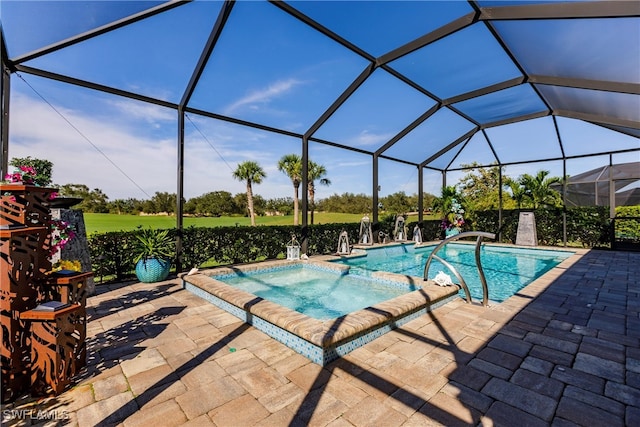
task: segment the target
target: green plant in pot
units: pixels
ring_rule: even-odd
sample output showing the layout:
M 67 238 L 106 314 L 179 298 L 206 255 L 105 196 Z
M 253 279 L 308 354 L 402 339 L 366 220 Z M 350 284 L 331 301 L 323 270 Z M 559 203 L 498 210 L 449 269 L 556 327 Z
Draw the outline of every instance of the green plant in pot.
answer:
M 161 281 L 166 279 L 169 273 L 171 265 L 171 261 L 174 252 L 173 247 L 173 241 L 169 234 L 169 230 L 160 230 L 146 229 L 136 236 L 138 240 L 134 248 L 136 267 L 136 276 L 141 282 L 150 283 Z

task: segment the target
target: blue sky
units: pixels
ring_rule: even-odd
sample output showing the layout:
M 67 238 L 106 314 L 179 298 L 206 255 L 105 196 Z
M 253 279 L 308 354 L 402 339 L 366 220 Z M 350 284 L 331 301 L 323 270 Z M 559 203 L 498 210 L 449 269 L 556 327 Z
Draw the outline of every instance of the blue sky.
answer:
M 175 192 L 177 176 L 177 114 L 174 110 L 19 73 L 12 75 L 10 138 L 10 157 L 33 156 L 53 161 L 55 184 L 80 183 L 103 190 L 111 199 L 132 197 L 145 199 L 157 191 Z M 368 64 L 366 60 L 264 2 L 239 2 L 234 9 L 192 98 L 190 106 L 303 134 Z M 198 1 L 25 63 L 31 66 L 178 103 L 220 8 L 220 2 Z M 289 179 L 277 169 L 277 162 L 284 154 L 301 152 L 299 139 L 219 121 L 189 113 L 185 125 L 185 196 L 189 198 L 211 191 L 245 192 L 245 185 L 231 178 L 232 171 L 241 161 L 256 160 L 265 170 L 268 178 L 253 190 L 265 198 L 290 197 L 293 191 Z M 402 83 L 379 68 L 314 136 L 364 150 L 376 150 L 436 102 Z M 366 19 L 369 25 L 351 25 L 354 5 L 333 4 L 342 15 L 306 2 L 298 6 L 337 33 L 367 50 L 373 57 L 381 55 L 467 12 L 468 3 L 411 2 L 400 11 L 390 3 L 360 2 L 359 19 Z M 479 45 L 441 41 L 390 64 L 441 97 L 446 97 L 511 78 L 518 72 L 500 50 L 486 49 L 484 58 L 477 52 L 487 30 L 474 26 L 455 34 L 456 38 L 469 38 Z M 47 12 L 29 16 L 12 1 L 5 1 L 0 15 L 12 58 L 107 22 L 104 13 L 115 19 L 152 2 L 121 3 L 119 8 L 91 1 L 86 9 L 59 2 L 49 2 Z M 504 163 L 561 155 L 550 116 L 486 130 Z M 332 186 L 318 188 L 317 199 L 344 192 L 372 194 L 371 156 L 311 142 L 310 158 L 326 167 Z M 421 161 L 473 127 L 469 122 L 444 108 L 387 152 L 409 161 Z M 638 140 L 572 119 L 558 118 L 566 153 L 572 155 L 615 149 L 638 148 Z M 379 164 L 381 197 L 399 191 L 417 193 L 417 170 L 413 166 L 382 159 Z M 434 162 L 434 167 L 492 161 L 491 150 L 480 132 L 469 141 L 454 161 L 455 151 Z M 538 101 L 525 101 L 528 85 L 492 94 L 523 113 L 540 109 Z M 507 166 L 510 177 L 547 168 L 554 175 L 562 175 L 562 161 Z M 495 98 L 487 104 L 460 103 L 460 109 L 478 117 L 496 117 L 506 113 L 497 109 Z M 573 175 L 609 162 L 608 156 L 568 161 L 567 172 Z M 637 46 L 634 23 L 621 23 L 617 39 L 627 40 L 622 48 Z M 424 191 L 438 193 L 442 180 L 440 172 L 425 171 Z M 595 46 L 591 57 L 578 58 L 577 67 L 592 60 L 596 53 L 611 55 L 611 45 Z M 614 155 L 614 162 L 638 161 L 637 153 Z M 430 67 L 417 66 L 435 55 L 445 59 Z M 443 76 L 452 76 L 447 85 L 432 84 Z M 448 182 L 453 184 L 462 173 L 449 173 Z M 451 54 L 455 45 L 464 46 Z

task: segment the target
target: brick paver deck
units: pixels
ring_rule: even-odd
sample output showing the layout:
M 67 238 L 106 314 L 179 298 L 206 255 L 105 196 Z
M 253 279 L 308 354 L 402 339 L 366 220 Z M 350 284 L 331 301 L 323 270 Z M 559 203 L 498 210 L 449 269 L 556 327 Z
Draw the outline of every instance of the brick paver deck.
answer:
M 89 366 L 73 387 L 58 397 L 36 400 L 27 397 L 3 408 L 3 425 L 36 425 L 50 419 L 47 425 L 122 426 L 382 426 L 478 425 L 489 426 L 632 426 L 640 424 L 640 253 L 591 251 L 567 268 L 556 269 L 503 303 L 487 308 L 457 300 L 425 315 L 322 368 L 223 311 L 182 289 L 177 280 L 156 284 L 133 283 L 98 287 L 99 294 L 89 299 Z

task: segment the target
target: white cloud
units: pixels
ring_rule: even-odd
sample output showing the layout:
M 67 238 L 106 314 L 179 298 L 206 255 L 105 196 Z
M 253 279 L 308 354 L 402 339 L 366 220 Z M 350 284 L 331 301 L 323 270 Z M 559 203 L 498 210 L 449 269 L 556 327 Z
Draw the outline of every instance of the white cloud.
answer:
M 131 118 L 142 119 L 149 123 L 162 122 L 171 122 L 175 123 L 177 119 L 177 112 L 171 109 L 151 104 L 133 101 L 125 99 L 119 99 L 112 101 L 108 101 L 108 103 L 124 114 L 129 116 Z
M 348 140 L 348 145 L 353 146 L 372 146 L 377 148 L 390 140 L 394 135 L 389 133 L 385 133 L 381 134 L 372 133 L 365 129 L 357 135 L 353 137 Z
M 224 109 L 224 114 L 229 115 L 241 108 L 247 106 L 252 109 L 259 109 L 258 104 L 267 104 L 273 99 L 292 90 L 296 86 L 302 84 L 302 81 L 294 79 L 289 79 L 285 80 L 277 81 L 263 89 L 255 91 L 238 100 Z
M 175 123 L 162 110 L 116 101 L 110 103 L 124 112 L 122 116 L 116 113 L 108 120 L 104 119 L 108 112 L 88 113 L 82 110 L 54 106 L 73 126 L 69 125 L 60 115 L 44 102 L 14 91 L 12 95 L 9 158 L 30 156 L 53 161 L 53 184 L 79 183 L 102 190 L 111 200 L 130 197 L 144 199 L 158 191 L 175 193 L 177 186 L 177 151 Z M 192 117 L 207 139 L 187 123 L 185 149 L 185 195 L 187 199 L 212 191 L 227 191 L 233 194 L 245 192 L 245 184 L 232 178 L 232 171 L 240 161 L 255 160 L 267 171 L 267 178 L 253 190 L 264 198 L 291 197 L 293 191 L 289 179 L 277 169 L 277 162 L 285 153 L 300 152 L 300 140 L 213 120 Z M 318 198 L 346 192 L 370 193 L 370 162 L 366 155 L 361 162 L 343 150 L 331 150 L 332 157 L 315 153 L 314 160 L 326 166 L 332 185 L 328 187 L 319 186 Z M 134 118 L 151 118 L 154 122 Z
M 53 179 L 55 184 L 82 183 L 92 188 L 101 188 L 111 199 L 128 197 L 147 198 L 146 194 L 138 188 L 136 184 L 151 196 L 156 191 L 175 191 L 176 157 L 175 141 L 168 139 L 155 139 L 137 136 L 119 128 L 117 122 L 107 122 L 84 115 L 78 111 L 55 106 L 68 122 L 46 104 L 19 94 L 13 94 L 10 127 L 10 157 L 23 157 L 28 156 L 47 159 L 53 162 Z M 118 168 L 132 179 L 127 178 Z

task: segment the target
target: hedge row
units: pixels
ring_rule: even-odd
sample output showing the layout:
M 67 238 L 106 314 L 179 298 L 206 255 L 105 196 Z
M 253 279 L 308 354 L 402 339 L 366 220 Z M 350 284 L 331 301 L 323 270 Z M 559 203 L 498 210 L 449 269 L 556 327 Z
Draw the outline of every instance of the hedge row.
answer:
M 218 227 L 214 228 L 190 227 L 183 230 L 183 244 L 182 267 L 187 270 L 205 263 L 226 264 L 245 263 L 268 259 L 284 258 L 286 254 L 286 245 L 294 234 L 300 240 L 302 228 L 298 226 L 258 226 L 254 227 Z M 94 235 L 88 238 L 94 273 L 100 277 L 107 276 L 119 280 L 132 275 L 135 269 L 133 250 L 138 231 L 112 232 Z M 604 207 L 570 209 L 566 211 L 568 241 L 580 243 L 586 247 L 608 244 L 609 239 L 608 209 Z M 309 225 L 308 255 L 335 253 L 340 233 L 347 230 L 351 244 L 358 241 L 360 225 L 356 223 Z M 473 217 L 468 218 L 464 229 L 502 233 L 502 242 L 515 243 L 519 211 L 503 211 L 503 225 L 499 228 L 498 211 L 477 212 Z M 540 209 L 535 211 L 538 241 L 542 245 L 561 245 L 563 241 L 563 209 Z M 440 221 L 425 221 L 420 224 L 424 241 L 443 239 L 443 232 L 440 228 Z M 372 226 L 375 242 L 381 231 L 389 235 L 393 232 L 394 221 L 387 218 Z M 416 222 L 406 224 L 410 235 Z M 176 237 L 176 229 L 170 231 Z

